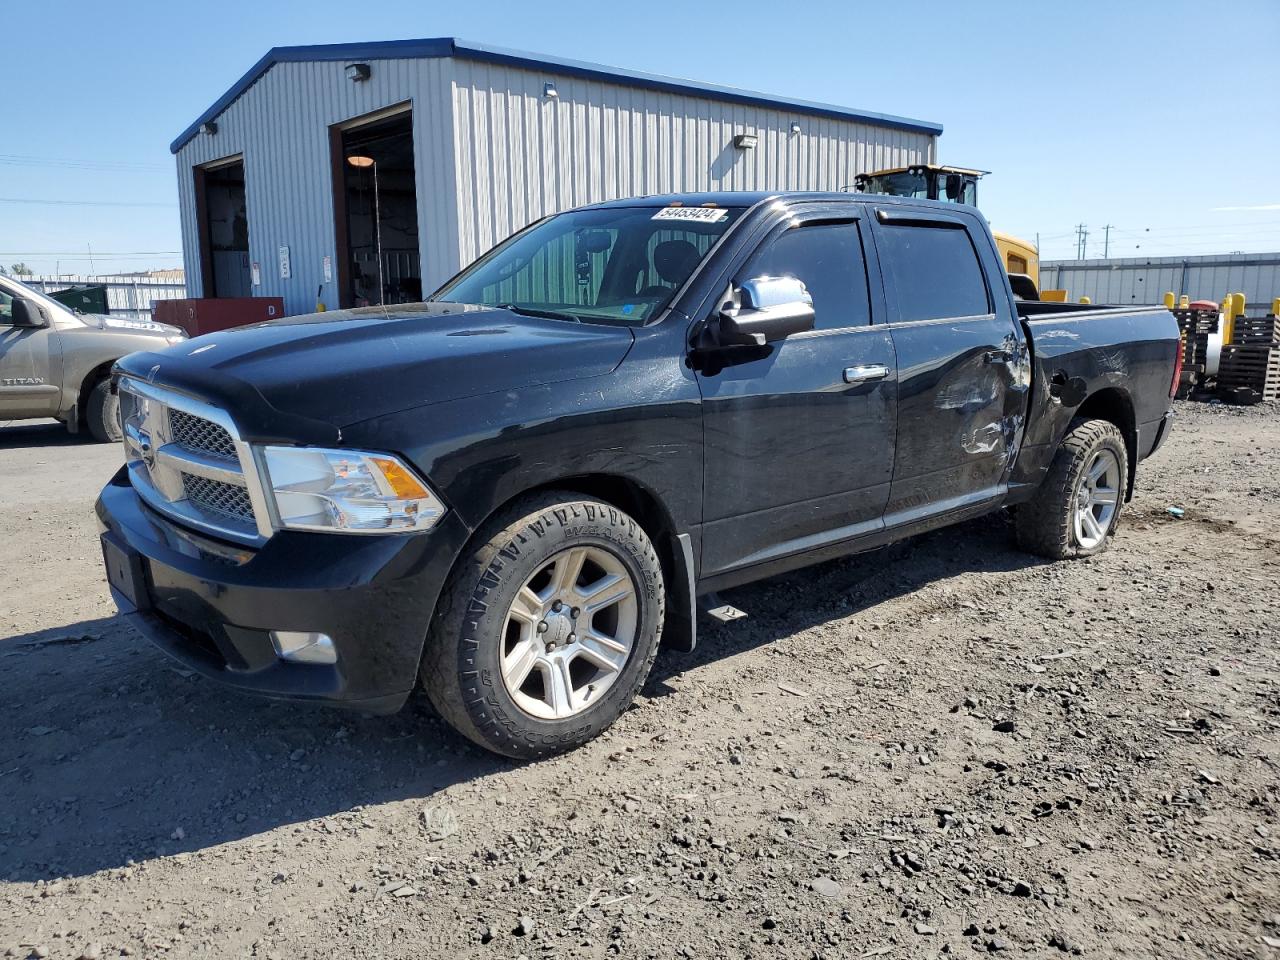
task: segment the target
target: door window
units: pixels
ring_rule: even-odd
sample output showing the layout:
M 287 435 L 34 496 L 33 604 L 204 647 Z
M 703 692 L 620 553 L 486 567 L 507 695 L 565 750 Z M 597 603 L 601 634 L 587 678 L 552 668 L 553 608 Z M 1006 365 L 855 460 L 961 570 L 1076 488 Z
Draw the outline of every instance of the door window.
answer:
M 839 329 L 870 324 L 870 309 L 867 279 L 858 225 L 852 222 L 818 223 L 792 228 L 776 237 L 753 261 L 740 279 L 768 276 L 797 278 L 804 282 L 813 300 L 815 315 L 815 329 Z
M 899 322 L 984 315 L 990 313 L 990 303 L 982 269 L 968 232 L 949 224 L 945 227 L 897 224 L 886 225 L 881 235 L 884 241 L 881 256 L 885 271 L 892 280 L 896 293 Z
M 13 297 L 1 288 L 0 291 L 0 324 L 8 325 L 12 323 L 12 305 Z

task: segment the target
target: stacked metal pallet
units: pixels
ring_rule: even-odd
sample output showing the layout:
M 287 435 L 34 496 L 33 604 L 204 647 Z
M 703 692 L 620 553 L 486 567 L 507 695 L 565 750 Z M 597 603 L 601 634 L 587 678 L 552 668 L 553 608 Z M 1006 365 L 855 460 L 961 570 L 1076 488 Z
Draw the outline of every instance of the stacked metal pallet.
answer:
M 1280 399 L 1280 320 L 1274 314 L 1263 318 L 1236 317 L 1231 343 L 1223 346 L 1217 378 L 1219 396 L 1229 402 L 1247 404 Z
M 1185 398 L 1204 382 L 1207 359 L 1209 335 L 1217 331 L 1219 323 L 1219 314 L 1216 309 L 1196 309 L 1185 307 L 1172 310 L 1178 323 L 1181 334 L 1183 357 L 1182 371 L 1177 394 L 1178 398 Z

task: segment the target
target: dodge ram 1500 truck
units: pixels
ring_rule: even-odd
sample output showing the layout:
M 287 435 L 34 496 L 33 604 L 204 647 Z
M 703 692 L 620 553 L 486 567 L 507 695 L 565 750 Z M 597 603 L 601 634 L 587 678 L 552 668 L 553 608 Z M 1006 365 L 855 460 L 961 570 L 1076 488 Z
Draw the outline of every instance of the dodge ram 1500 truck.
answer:
M 110 374 L 115 361 L 132 351 L 153 350 L 186 338 L 186 333 L 178 327 L 150 322 L 78 313 L 10 277 L 0 275 L 0 420 L 57 418 L 75 433 L 84 425 L 94 439 L 104 442 L 120 440 L 116 396 L 111 390 Z
M 440 714 L 475 743 L 511 757 L 538 757 L 585 742 L 615 720 L 645 680 L 660 642 L 691 650 L 699 595 L 1011 507 L 1020 544 L 1051 559 L 1102 551 L 1133 488 L 1135 468 L 1166 436 L 1177 377 L 1178 327 L 1168 311 L 1015 301 L 986 222 L 972 207 L 859 195 L 718 193 L 616 200 L 547 217 L 501 243 L 420 304 L 323 313 L 221 332 L 119 361 L 117 378 L 127 462 L 97 501 L 107 575 L 115 602 L 138 628 L 190 668 L 264 696 L 336 702 L 372 712 L 397 710 L 419 682 Z

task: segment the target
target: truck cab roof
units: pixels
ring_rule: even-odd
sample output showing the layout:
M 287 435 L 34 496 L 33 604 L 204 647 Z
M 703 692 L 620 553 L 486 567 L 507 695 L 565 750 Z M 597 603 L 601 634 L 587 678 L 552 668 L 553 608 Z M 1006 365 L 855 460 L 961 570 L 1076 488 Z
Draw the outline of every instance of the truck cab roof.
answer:
M 954 209 L 958 204 L 882 195 L 861 194 L 850 191 L 706 191 L 702 192 L 659 194 L 605 201 L 584 206 L 578 209 L 595 209 L 629 207 L 645 207 L 686 206 L 749 207 L 768 199 L 810 201 L 824 200 L 870 202 L 889 204 L 902 204 L 934 203 Z

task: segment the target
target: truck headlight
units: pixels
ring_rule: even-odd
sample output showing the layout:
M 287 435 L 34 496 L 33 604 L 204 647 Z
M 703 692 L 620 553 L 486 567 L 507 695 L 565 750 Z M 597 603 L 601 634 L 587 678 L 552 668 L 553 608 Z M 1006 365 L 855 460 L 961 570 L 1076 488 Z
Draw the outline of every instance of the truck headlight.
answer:
M 361 533 L 422 531 L 431 528 L 446 511 L 441 501 L 410 467 L 394 455 L 304 447 L 267 446 L 260 449 L 266 472 L 264 487 L 273 501 L 279 526 L 290 529 Z

